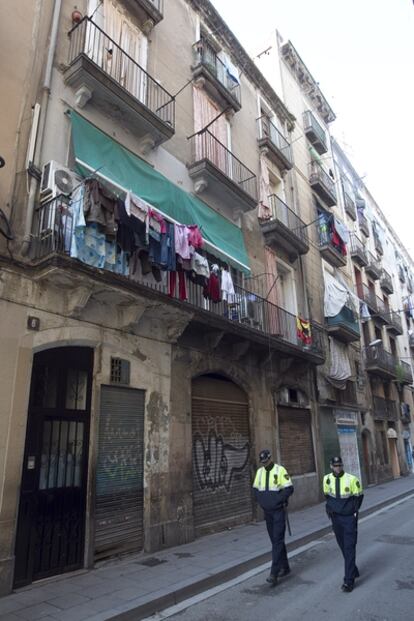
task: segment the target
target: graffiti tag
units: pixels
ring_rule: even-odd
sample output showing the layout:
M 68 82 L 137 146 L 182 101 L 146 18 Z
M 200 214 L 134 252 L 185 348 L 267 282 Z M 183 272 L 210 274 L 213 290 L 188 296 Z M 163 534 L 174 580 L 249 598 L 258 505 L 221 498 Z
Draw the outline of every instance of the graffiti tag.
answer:
M 243 471 L 247 464 L 249 455 L 249 444 L 247 441 L 244 446 L 239 448 L 225 442 L 221 436 L 217 435 L 215 431 L 210 430 L 206 442 L 201 435 L 197 433 L 194 436 L 193 444 L 195 472 L 201 489 L 206 489 L 215 490 L 223 487 L 226 491 L 230 490 L 233 477 L 236 473 Z

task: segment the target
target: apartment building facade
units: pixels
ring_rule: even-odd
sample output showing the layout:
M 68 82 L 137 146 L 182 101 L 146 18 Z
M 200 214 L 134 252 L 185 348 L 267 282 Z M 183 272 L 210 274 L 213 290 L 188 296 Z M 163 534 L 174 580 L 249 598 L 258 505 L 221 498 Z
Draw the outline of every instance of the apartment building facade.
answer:
M 8 73 L 7 105 L 9 122 L 4 129 L 6 166 L 2 170 L 1 198 L 5 224 L 1 237 L 1 324 L 0 543 L 0 592 L 123 553 L 180 544 L 206 533 L 250 521 L 256 515 L 250 491 L 257 452 L 266 445 L 287 467 L 295 481 L 294 507 L 317 502 L 322 469 L 315 375 L 325 356 L 319 249 L 313 240 L 312 207 L 303 196 L 313 196 L 294 171 L 296 112 L 287 107 L 207 0 L 108 0 L 71 3 L 66 0 L 50 2 L 28 2 L 7 9 L 18 31 L 11 32 L 3 56 L 13 58 L 15 70 Z
M 297 199 L 307 211 L 306 220 L 316 224 L 308 234 L 313 235 L 313 244 L 320 254 L 315 260 L 314 269 L 322 272 L 322 297 L 315 305 L 323 309 L 323 321 L 326 332 L 325 349 L 327 353 L 325 363 L 318 368 L 317 376 L 321 457 L 326 469 L 331 455 L 341 452 L 347 469 L 362 477 L 365 484 L 372 484 L 405 474 L 412 469 L 411 419 L 412 369 L 410 338 L 412 331 L 411 260 L 339 144 L 330 135 L 330 125 L 336 119 L 317 82 L 291 42 L 285 40 L 275 31 L 264 44 L 264 53 L 258 55 L 257 64 L 272 84 L 277 86 L 296 118 L 291 142 L 294 155 L 294 171 Z

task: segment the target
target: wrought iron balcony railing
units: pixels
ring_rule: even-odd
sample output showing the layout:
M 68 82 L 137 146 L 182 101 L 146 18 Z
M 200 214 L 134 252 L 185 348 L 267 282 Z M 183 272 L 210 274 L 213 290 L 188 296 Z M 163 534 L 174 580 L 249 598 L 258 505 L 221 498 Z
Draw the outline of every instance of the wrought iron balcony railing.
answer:
M 86 57 L 96 65 L 103 72 L 166 124 L 173 128 L 175 123 L 175 100 L 167 90 L 131 57 L 129 53 L 121 47 L 88 17 L 84 17 L 77 25 L 70 30 L 69 65 L 73 63 L 80 57 Z
M 257 188 L 256 175 L 246 166 L 225 146 L 207 129 L 190 137 L 192 153 L 192 165 L 202 161 L 207 160 L 223 173 L 230 180 L 253 199 L 257 200 Z
M 366 266 L 368 263 L 368 259 L 365 247 L 360 239 L 355 235 L 351 233 L 350 240 L 350 252 L 351 256 L 354 260 L 359 266 Z
M 395 401 L 387 399 L 381 397 L 373 396 L 374 414 L 374 418 L 384 420 L 390 420 L 394 421 L 398 420 L 398 414 L 397 405 Z
M 389 323 L 390 325 L 389 330 L 393 329 L 398 335 L 402 335 L 403 333 L 403 327 L 401 318 L 399 314 L 395 311 L 391 310 L 390 312 L 389 310 Z
M 334 181 L 330 177 L 316 160 L 312 160 L 309 165 L 309 182 L 312 188 L 328 206 L 332 206 L 337 203 L 337 199 Z
M 306 110 L 303 115 L 304 131 L 308 139 L 320 155 L 327 152 L 328 149 L 327 144 L 326 133 L 314 115 L 310 110 Z
M 356 206 L 354 201 L 351 197 L 346 191 L 344 187 L 342 186 L 344 201 L 344 205 L 346 213 L 355 221 L 357 217 L 356 212 Z
M 396 377 L 398 361 L 394 355 L 384 349 L 382 344 L 375 344 L 365 348 L 365 362 L 367 371 L 377 371 L 381 374 L 392 377 Z
M 274 194 L 268 196 L 272 212 L 272 219 L 266 222 L 272 222 L 272 220 L 277 220 L 287 227 L 292 235 L 296 236 L 302 243 L 307 245 L 309 244 L 308 229 L 303 221 L 289 208 L 287 204 Z
M 366 273 L 370 275 L 374 280 L 380 279 L 382 271 L 381 261 L 376 257 L 369 251 L 367 251 L 367 257 L 368 263 L 365 269 Z
M 363 234 L 367 237 L 371 236 L 370 235 L 368 220 L 364 214 L 360 211 L 358 211 L 358 220 L 360 229 Z
M 222 301 L 215 304 L 204 298 L 202 287 L 187 281 L 187 301 L 181 301 L 183 305 L 190 305 L 202 311 L 213 314 L 233 323 L 238 323 L 264 335 L 270 339 L 276 339 L 286 344 L 292 345 L 300 356 L 300 351 L 310 353 L 322 360 L 324 356 L 324 347 L 323 330 L 316 324 L 310 322 L 307 334 L 298 329 L 298 321 L 296 316 L 252 292 L 236 285 L 233 303 Z M 38 206 L 35 213 L 31 252 L 33 259 L 40 259 L 54 253 L 70 256 L 74 233 L 73 217 L 68 197 L 61 196 Z M 167 285 L 159 284 L 149 284 L 143 276 L 142 280 L 133 280 L 141 285 L 165 294 L 166 303 L 170 298 Z M 175 300 L 180 298 L 178 290 L 174 295 Z
M 394 290 L 391 275 L 384 269 L 382 269 L 382 272 L 380 280 L 380 286 L 386 293 L 391 294 L 392 294 Z
M 399 363 L 397 371 L 397 380 L 400 380 L 399 376 L 401 373 L 401 379 L 402 383 L 407 384 L 412 384 L 413 380 L 411 365 L 406 362 L 402 360 L 399 360 Z
M 286 169 L 291 169 L 293 165 L 290 144 L 282 134 L 265 114 L 258 119 L 258 136 L 259 144 L 263 144 L 269 142 L 271 148 L 282 163 Z
M 228 92 L 236 101 L 240 108 L 241 102 L 241 92 L 240 85 L 231 75 L 228 68 L 223 61 L 219 57 L 216 51 L 206 37 L 202 37 L 194 44 L 193 48 L 195 56 L 195 61 L 205 67 L 212 75 Z

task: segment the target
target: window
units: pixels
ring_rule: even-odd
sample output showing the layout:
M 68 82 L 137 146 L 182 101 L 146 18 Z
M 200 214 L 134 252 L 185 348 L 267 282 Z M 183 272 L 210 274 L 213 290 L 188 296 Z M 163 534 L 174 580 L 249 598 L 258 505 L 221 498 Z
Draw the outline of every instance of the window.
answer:
M 297 314 L 297 308 L 296 291 L 294 275 L 292 269 L 288 267 L 282 262 L 278 261 L 277 264 L 277 279 L 276 284 L 278 300 L 278 305 L 285 310 L 295 315 Z

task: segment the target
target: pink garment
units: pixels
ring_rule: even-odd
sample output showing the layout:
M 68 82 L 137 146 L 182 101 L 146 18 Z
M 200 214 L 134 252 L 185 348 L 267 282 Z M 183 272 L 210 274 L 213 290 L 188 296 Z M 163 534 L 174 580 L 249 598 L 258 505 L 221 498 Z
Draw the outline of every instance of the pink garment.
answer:
M 159 225 L 159 232 L 162 234 L 166 233 L 167 231 L 166 223 L 164 219 L 159 213 L 154 210 L 150 208 L 148 211 L 149 219 L 149 223 L 151 227 L 158 231 L 157 222 Z
M 175 251 L 181 258 L 186 259 L 191 259 L 191 251 L 188 240 L 189 236 L 189 230 L 187 226 L 179 224 L 174 224 L 175 244 Z
M 188 238 L 188 242 L 195 248 L 201 248 L 203 245 L 203 239 L 200 231 L 198 225 L 190 225 L 187 227 L 189 231 Z

